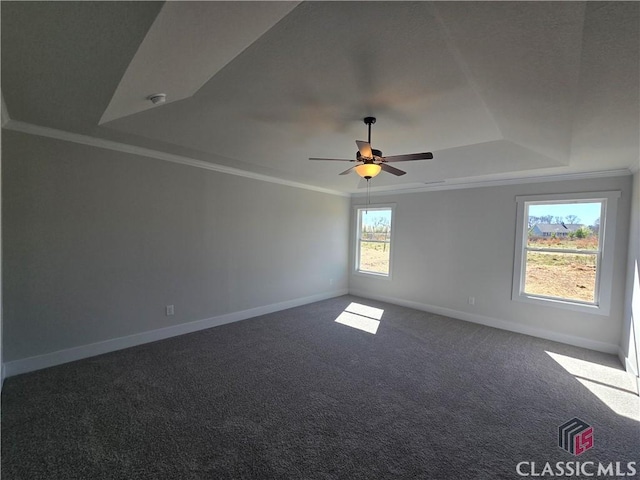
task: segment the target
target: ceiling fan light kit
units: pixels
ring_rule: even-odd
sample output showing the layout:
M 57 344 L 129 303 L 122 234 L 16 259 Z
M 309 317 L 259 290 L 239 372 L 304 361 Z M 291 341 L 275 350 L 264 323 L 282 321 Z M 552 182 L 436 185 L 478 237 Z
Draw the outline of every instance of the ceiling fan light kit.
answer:
M 382 168 L 379 164 L 371 163 L 365 163 L 355 167 L 355 170 L 358 175 L 368 180 L 376 176 L 381 172 Z
M 423 160 L 428 160 L 433 159 L 433 154 L 429 152 L 384 157 L 381 150 L 371 148 L 371 125 L 376 123 L 376 117 L 365 117 L 364 122 L 368 127 L 368 141 L 355 140 L 358 147 L 355 160 L 319 158 L 310 158 L 310 160 L 359 162 L 359 165 L 354 166 L 339 174 L 344 176 L 354 170 L 360 177 L 364 178 L 368 181 L 372 178 L 376 176 L 382 171 L 398 176 L 404 175 L 406 172 L 386 164 L 392 162 Z

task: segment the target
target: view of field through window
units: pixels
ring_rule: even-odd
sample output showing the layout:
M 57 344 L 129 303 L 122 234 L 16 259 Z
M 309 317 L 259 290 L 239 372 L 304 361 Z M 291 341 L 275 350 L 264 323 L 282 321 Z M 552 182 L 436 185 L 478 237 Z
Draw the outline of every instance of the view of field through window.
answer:
M 359 209 L 359 216 L 358 262 L 357 269 L 358 271 L 383 275 L 389 275 L 390 269 L 391 213 L 391 209 Z
M 600 221 L 604 202 L 598 201 L 573 202 L 541 203 L 530 202 L 526 205 L 527 235 L 524 255 L 525 269 L 523 290 L 525 294 L 589 303 L 597 303 L 597 273 L 601 256 L 600 233 Z M 390 259 L 392 210 L 387 208 L 360 208 L 358 212 L 358 245 L 356 269 L 361 272 L 387 276 L 390 272 Z
M 528 230 L 525 251 L 525 264 L 524 293 L 534 295 L 591 303 L 597 303 L 597 271 L 601 252 L 600 239 L 600 222 L 602 202 L 588 202 L 547 203 L 537 204 L 533 203 L 527 205 Z

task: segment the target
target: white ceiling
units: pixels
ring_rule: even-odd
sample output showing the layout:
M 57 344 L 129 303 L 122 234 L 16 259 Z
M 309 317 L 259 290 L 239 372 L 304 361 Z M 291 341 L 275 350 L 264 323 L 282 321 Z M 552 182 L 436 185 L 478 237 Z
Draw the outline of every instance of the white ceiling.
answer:
M 401 178 L 383 173 L 372 181 L 372 190 L 412 188 L 441 181 L 452 184 L 637 168 L 640 156 L 640 2 L 172 2 L 2 2 L 2 89 L 10 119 L 147 148 L 250 172 L 344 192 L 356 192 L 364 186 L 357 175 L 337 176 L 351 164 L 307 161 L 307 157 L 354 158 L 356 139 L 366 139 L 365 116 L 377 116 L 371 143 L 387 155 L 432 151 L 435 160 L 393 164 L 409 173 Z M 155 107 L 145 98 L 157 92 L 167 93 L 168 103 Z

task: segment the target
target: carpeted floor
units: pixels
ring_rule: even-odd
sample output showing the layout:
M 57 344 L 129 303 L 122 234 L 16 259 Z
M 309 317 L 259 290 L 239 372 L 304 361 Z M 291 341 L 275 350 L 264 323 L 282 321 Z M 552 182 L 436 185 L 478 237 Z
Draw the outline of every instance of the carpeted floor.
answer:
M 638 399 L 625 388 L 592 378 L 594 385 L 611 390 L 621 406 L 611 406 L 585 386 L 586 373 L 570 373 L 559 359 L 623 376 L 616 357 L 374 301 L 346 296 L 7 379 L 2 394 L 2 479 L 331 479 L 515 479 L 518 462 L 621 462 L 640 461 L 640 423 L 632 418 Z M 558 447 L 558 426 L 576 416 L 594 428 L 594 447 L 576 458 Z M 353 302 L 385 310 L 375 335 L 334 321 Z

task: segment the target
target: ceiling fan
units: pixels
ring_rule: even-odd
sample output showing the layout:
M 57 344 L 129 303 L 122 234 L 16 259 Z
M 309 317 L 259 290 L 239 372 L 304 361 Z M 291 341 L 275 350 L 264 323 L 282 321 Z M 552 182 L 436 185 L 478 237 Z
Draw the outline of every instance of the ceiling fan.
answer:
M 368 142 L 356 140 L 358 151 L 355 159 L 349 160 L 345 159 L 309 158 L 309 160 L 358 162 L 360 163 L 338 174 L 345 175 L 355 170 L 357 174 L 366 179 L 367 181 L 376 176 L 382 171 L 398 176 L 404 175 L 406 172 L 387 164 L 391 162 L 398 162 L 433 159 L 433 154 L 429 152 L 390 156 L 384 157 L 381 151 L 371 147 L 371 125 L 376 123 L 376 117 L 365 117 L 364 122 L 368 127 Z

